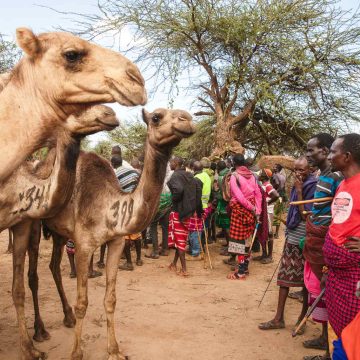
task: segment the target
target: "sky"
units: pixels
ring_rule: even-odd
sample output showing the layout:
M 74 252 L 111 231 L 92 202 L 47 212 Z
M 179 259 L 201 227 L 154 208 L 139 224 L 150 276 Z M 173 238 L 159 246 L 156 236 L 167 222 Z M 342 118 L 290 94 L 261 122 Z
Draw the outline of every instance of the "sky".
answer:
M 15 31 L 17 27 L 30 27 L 35 33 L 51 31 L 59 27 L 66 28 L 75 28 L 68 16 L 58 13 L 48 8 L 53 8 L 59 11 L 67 12 L 86 13 L 97 13 L 97 0 L 0 0 L 0 33 L 6 36 L 6 40 L 15 40 Z M 146 106 L 147 110 L 150 111 L 160 107 L 168 107 L 168 94 L 160 90 L 151 96 Z M 180 92 L 178 96 L 174 98 L 174 108 L 181 108 L 195 113 L 196 107 L 193 103 L 193 98 L 189 95 Z M 132 118 L 140 113 L 140 107 L 129 109 L 116 104 L 112 106 L 118 115 L 120 121 L 128 118 Z M 360 5 L 360 0 L 340 0 L 339 5 L 346 10 L 357 9 Z M 95 134 L 90 137 L 91 141 L 95 142 L 102 138 L 102 135 Z M 99 44 L 105 46 L 108 44 L 102 44 L 100 39 Z M 126 55 L 131 59 L 131 54 Z

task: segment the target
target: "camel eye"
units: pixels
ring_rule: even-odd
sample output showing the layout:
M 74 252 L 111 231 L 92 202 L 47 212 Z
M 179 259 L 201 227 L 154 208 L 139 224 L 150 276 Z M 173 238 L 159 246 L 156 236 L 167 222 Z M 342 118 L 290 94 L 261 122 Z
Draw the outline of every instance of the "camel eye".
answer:
M 152 119 L 153 123 L 158 124 L 160 121 L 160 115 L 158 114 L 154 114 L 152 117 Z
M 84 54 L 80 52 L 76 51 L 68 51 L 64 53 L 64 55 L 65 59 L 70 63 L 74 63 L 78 61 L 82 58 Z

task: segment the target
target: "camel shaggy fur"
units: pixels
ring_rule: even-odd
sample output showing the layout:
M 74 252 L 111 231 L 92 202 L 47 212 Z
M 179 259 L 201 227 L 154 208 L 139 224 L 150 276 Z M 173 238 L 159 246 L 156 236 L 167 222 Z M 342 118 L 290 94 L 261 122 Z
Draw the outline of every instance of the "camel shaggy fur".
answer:
M 62 125 L 67 126 L 74 126 L 66 121 L 71 114 L 77 114 L 89 106 L 106 102 L 117 102 L 126 106 L 142 105 L 146 103 L 147 97 L 144 85 L 144 81 L 136 65 L 120 54 L 88 42 L 69 33 L 55 32 L 36 35 L 30 30 L 25 28 L 18 28 L 16 34 L 18 43 L 26 55 L 20 61 L 9 75 L 3 75 L 0 81 L 0 124 L 1 128 L 0 141 L 0 180 L 7 178 L 32 152 L 42 146 L 45 141 L 50 137 L 55 129 Z
M 71 201 L 54 217 L 45 220 L 45 224 L 52 231 L 54 247 L 50 267 L 60 295 L 65 316 L 64 323 L 70 325 L 74 318 L 71 307 L 68 303 L 62 286 L 60 266 L 63 249 L 68 238 L 74 239 L 76 246 L 77 287 L 77 301 L 75 307 L 76 326 L 75 331 L 75 340 L 71 356 L 72 360 L 83 358 L 83 353 L 80 345 L 83 320 L 85 316 L 88 303 L 87 286 L 87 270 L 91 257 L 95 250 L 104 243 L 108 243 L 108 254 L 106 266 L 106 289 L 104 303 L 107 319 L 108 345 L 107 349 L 110 359 L 124 359 L 119 350 L 115 335 L 114 318 L 116 299 L 115 287 L 119 261 L 124 247 L 123 235 L 139 232 L 147 227 L 157 210 L 160 195 L 165 177 L 167 164 L 174 146 L 178 144 L 182 138 L 192 135 L 195 131 L 190 116 L 186 111 L 158 109 L 151 113 L 143 112 L 143 118 L 148 127 L 145 156 L 144 167 L 138 186 L 132 193 L 123 193 L 112 168 L 108 162 L 93 153 L 81 153 L 78 161 L 75 190 Z M 37 253 L 31 255 L 29 264 L 32 276 L 36 277 L 36 267 L 32 263 L 32 259 L 37 258 Z M 34 310 L 38 317 L 39 324 L 35 324 L 39 334 L 44 330 L 38 308 Z M 37 251 L 40 238 L 37 240 L 33 237 L 31 241 L 34 245 L 32 250 Z M 36 229 L 40 226 L 35 224 Z

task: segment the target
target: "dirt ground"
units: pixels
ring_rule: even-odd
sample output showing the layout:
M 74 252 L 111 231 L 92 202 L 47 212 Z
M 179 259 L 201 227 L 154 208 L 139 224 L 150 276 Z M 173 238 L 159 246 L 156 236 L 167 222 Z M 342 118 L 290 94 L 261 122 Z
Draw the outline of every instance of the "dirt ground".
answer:
M 223 257 L 219 255 L 220 244 L 209 245 L 215 268 L 211 270 L 204 270 L 202 262 L 187 262 L 191 277 L 183 278 L 168 271 L 166 267 L 173 255 L 154 260 L 144 258 L 144 266 L 136 268 L 134 272 L 119 272 L 117 287 L 116 332 L 121 349 L 133 360 L 215 360 L 223 359 L 290 360 L 301 359 L 305 355 L 312 355 L 318 352 L 302 348 L 302 341 L 320 335 L 320 327 L 309 321 L 305 335 L 291 338 L 291 330 L 300 311 L 301 305 L 297 300 L 288 299 L 286 310 L 286 329 L 263 332 L 257 328 L 259 322 L 270 320 L 274 315 L 277 302 L 277 288 L 275 279 L 272 283 L 260 308 L 258 304 L 278 262 L 284 239 L 282 238 L 276 244 L 275 262 L 265 266 L 252 261 L 250 265 L 251 276 L 245 281 L 231 281 L 226 279 L 229 268 L 222 263 Z M 69 359 L 73 338 L 73 329 L 66 329 L 62 323 L 62 308 L 49 268 L 52 241 L 42 241 L 39 263 L 40 286 L 39 290 L 40 306 L 44 322 L 51 335 L 51 340 L 35 345 L 40 349 L 48 353 L 48 359 Z M 11 255 L 5 253 L 7 246 L 7 230 L 0 234 L 0 359 L 19 359 L 19 346 L 16 317 L 11 295 L 12 272 Z M 105 276 L 89 280 L 89 304 L 83 330 L 84 359 L 97 360 L 107 359 L 106 344 L 106 319 L 102 303 L 105 289 Z M 64 278 L 64 286 L 71 304 L 74 304 L 76 295 L 76 281 L 69 278 L 69 265 L 66 256 L 62 264 L 62 271 Z M 26 304 L 27 324 L 30 334 L 33 334 L 33 314 L 31 294 L 26 285 Z M 95 262 L 98 257 L 98 251 L 95 255 Z

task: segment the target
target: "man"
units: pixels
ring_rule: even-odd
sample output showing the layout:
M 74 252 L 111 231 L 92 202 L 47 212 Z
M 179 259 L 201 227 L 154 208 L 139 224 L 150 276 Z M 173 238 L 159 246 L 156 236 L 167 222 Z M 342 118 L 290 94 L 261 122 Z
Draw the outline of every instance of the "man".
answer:
M 151 223 L 149 229 L 148 233 L 153 246 L 152 251 L 150 255 L 146 254 L 145 253 L 145 257 L 154 259 L 158 259 L 160 255 L 164 256 L 168 256 L 168 235 L 169 217 L 171 209 L 171 195 L 170 190 L 167 183 L 171 176 L 172 172 L 168 165 L 166 176 L 164 182 L 163 189 L 160 198 L 159 207 L 157 213 Z M 162 240 L 161 251 L 159 251 L 158 236 L 157 227 L 158 223 L 162 229 Z
M 132 192 L 136 187 L 138 183 L 139 179 L 139 174 L 136 170 L 127 168 L 122 165 L 122 157 L 119 155 L 113 155 L 111 159 L 111 164 L 115 170 L 115 174 L 119 181 L 121 187 L 124 192 Z M 131 241 L 135 241 L 134 242 L 136 253 L 136 265 L 140 266 L 144 265 L 141 259 L 141 232 L 136 234 L 130 234 L 125 237 L 125 242 L 124 253 L 126 258 L 126 262 L 119 266 L 119 270 L 125 270 L 130 271 L 134 270 L 131 255 Z
M 314 203 L 311 216 L 308 216 L 306 227 L 306 239 L 303 251 L 303 255 L 305 259 L 304 274 L 304 282 L 309 294 L 309 305 L 311 306 L 321 291 L 320 287 L 320 283 L 322 276 L 322 270 L 325 263 L 322 250 L 324 243 L 326 234 L 331 221 L 331 201 Z M 328 159 L 329 152 L 334 139 L 330 134 L 321 133 L 314 136 L 308 141 L 306 154 L 310 168 L 318 168 L 320 171 L 317 182 L 314 198 L 333 197 L 342 179 L 342 174 L 331 171 L 331 165 Z M 326 350 L 326 354 L 318 357 L 322 359 L 327 359 L 330 357 L 328 343 L 327 324 L 328 316 L 324 297 L 318 304 L 312 315 L 314 321 L 322 324 L 322 335 L 318 338 L 308 340 L 303 343 L 304 347 Z M 304 357 L 305 360 L 311 357 Z
M 279 269 L 277 283 L 279 287 L 279 293 L 277 310 L 274 318 L 270 321 L 259 324 L 259 328 L 263 330 L 278 329 L 285 328 L 284 312 L 286 302 L 290 287 L 302 287 L 304 295 L 303 306 L 298 322 L 299 324 L 307 312 L 307 294 L 303 279 L 304 261 L 301 251 L 300 245 L 300 240 L 305 237 L 305 216 L 303 212 L 311 209 L 311 204 L 305 205 L 290 205 L 286 224 L 287 228 L 286 233 L 286 239 Z M 307 160 L 304 156 L 295 161 L 294 166 L 295 178 L 294 185 L 291 191 L 290 197 L 290 201 L 294 201 L 309 200 L 313 198 L 316 184 L 316 179 L 311 176 Z
M 201 198 L 202 202 L 202 207 L 204 214 L 202 219 L 198 219 L 198 224 L 199 221 L 204 223 L 205 227 L 201 233 L 202 234 L 201 239 L 204 251 L 205 249 L 205 237 L 206 236 L 205 232 L 209 231 L 211 214 L 212 208 L 209 204 L 212 190 L 212 181 L 208 171 L 206 171 L 211 169 L 207 168 L 204 168 L 203 164 L 211 165 L 207 164 L 205 160 L 203 160 L 207 158 L 203 158 L 201 162 L 197 161 L 193 164 L 194 177 L 201 182 L 202 194 Z M 195 241 L 195 236 L 193 238 Z M 209 241 L 210 244 L 210 238 Z
M 226 256 L 228 255 L 229 232 L 230 226 L 230 218 L 227 210 L 228 202 L 224 200 L 222 193 L 223 180 L 226 174 L 231 170 L 227 168 L 225 161 L 220 161 L 217 163 L 218 181 L 218 186 L 219 188 L 216 194 L 217 201 L 216 214 L 216 225 L 221 228 L 223 233 L 226 240 L 226 246 L 221 250 L 220 254 Z
M 285 209 L 286 196 L 285 189 L 286 178 L 281 172 L 283 168 L 280 164 L 275 164 L 273 169 L 272 184 L 274 188 L 279 194 L 279 198 L 274 205 L 274 218 L 272 226 L 275 226 L 275 231 L 274 238 L 277 239 L 279 238 L 279 232 L 281 221 L 281 217 Z
M 174 171 L 170 179 L 167 183 L 172 195 L 172 210 L 169 217 L 169 246 L 175 246 L 175 255 L 173 261 L 169 266 L 169 269 L 173 271 L 177 271 L 177 262 L 180 258 L 181 266 L 182 268 L 178 274 L 185 277 L 189 276 L 186 266 L 185 251 L 188 234 L 189 219 L 196 212 L 199 217 L 202 217 L 201 194 L 201 189 L 191 173 L 183 169 L 183 159 L 179 157 L 175 157 L 170 160 L 170 168 Z
M 272 257 L 273 249 L 273 233 L 272 226 L 274 218 L 274 204 L 279 198 L 279 193 L 275 189 L 270 182 L 272 175 L 272 171 L 269 169 L 261 169 L 258 179 L 261 183 L 264 191 L 266 195 L 267 210 L 267 214 L 265 214 L 268 218 L 268 238 L 265 243 L 261 243 L 262 249 L 262 255 L 258 257 L 254 257 L 253 260 L 261 261 L 262 264 L 268 264 L 273 261 Z
M 359 250 L 360 238 L 360 197 L 359 193 L 360 185 L 360 135 L 354 133 L 338 137 L 331 146 L 329 157 L 333 170 L 342 172 L 344 179 L 339 186 L 332 203 L 332 219 L 323 249 L 325 261 L 328 267 L 326 286 L 326 304 L 329 317 L 329 321 L 337 336 L 340 337 L 344 328 L 353 320 L 360 310 L 360 301 L 355 294 L 355 290 L 360 277 L 360 254 Z
M 230 192 L 231 196 L 230 203 L 231 212 L 230 229 L 229 253 L 236 253 L 238 256 L 238 270 L 228 275 L 227 279 L 236 280 L 244 279 L 248 271 L 250 243 L 252 235 L 255 229 L 256 224 L 261 212 L 261 206 L 262 196 L 258 185 L 256 179 L 252 173 L 245 165 L 246 163 L 243 154 L 235 154 L 233 158 L 233 163 L 235 167 L 235 172 L 231 175 L 230 182 Z

